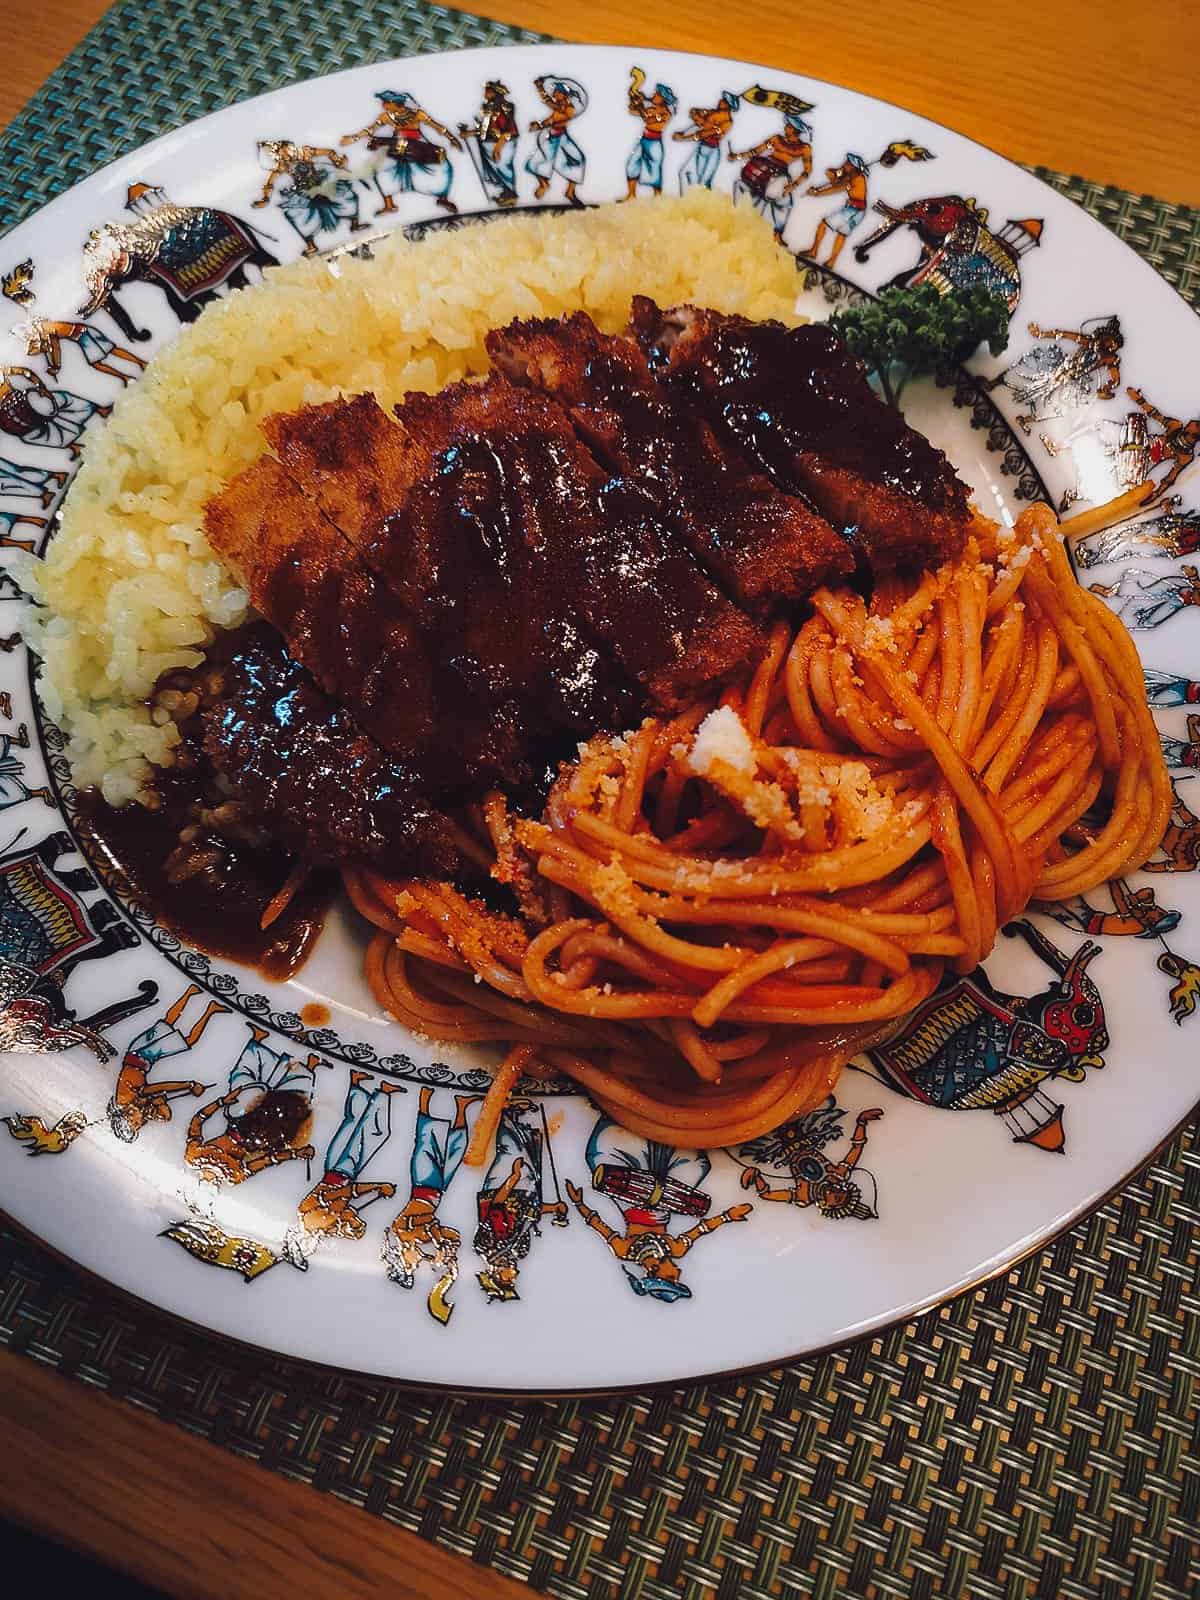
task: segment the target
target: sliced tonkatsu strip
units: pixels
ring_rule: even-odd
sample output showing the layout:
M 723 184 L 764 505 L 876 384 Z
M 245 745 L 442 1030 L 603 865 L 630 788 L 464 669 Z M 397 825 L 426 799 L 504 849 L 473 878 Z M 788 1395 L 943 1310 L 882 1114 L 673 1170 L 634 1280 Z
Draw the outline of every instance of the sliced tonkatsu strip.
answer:
M 804 597 L 824 583 L 836 582 L 853 572 L 853 559 L 844 539 L 803 500 L 782 492 L 759 472 L 749 471 L 726 444 L 723 448 L 696 406 L 678 401 L 654 379 L 642 350 L 630 339 L 602 335 L 585 313 L 565 318 L 514 323 L 487 336 L 486 345 L 495 364 L 515 381 L 538 388 L 569 408 L 572 421 L 597 457 L 616 473 L 639 482 L 662 516 L 678 531 L 694 556 L 737 602 L 753 610 L 778 599 Z
M 366 560 L 376 550 L 383 558 L 384 571 L 374 568 L 410 612 L 453 608 L 449 598 L 442 606 L 441 589 L 444 580 L 461 583 L 461 571 L 428 570 L 426 550 L 412 547 L 405 510 L 413 486 L 436 471 L 435 454 L 399 427 L 371 394 L 364 394 L 265 418 L 263 430 L 281 462 L 304 493 L 313 497 L 325 515 Z
M 268 420 L 267 435 L 300 486 L 312 493 L 427 638 L 430 649 L 492 714 L 523 730 L 527 741 L 554 730 L 588 731 L 620 722 L 632 712 L 631 686 L 575 619 L 573 600 L 549 581 L 536 552 L 531 553 L 510 481 L 522 474 L 522 436 L 486 416 L 487 441 L 477 433 L 481 415 L 470 385 L 459 385 L 436 396 L 411 395 L 395 423 L 368 396 Z
M 563 624 L 598 647 L 644 687 L 657 709 L 675 709 L 704 685 L 734 671 L 757 655 L 763 642 L 755 626 L 722 596 L 663 523 L 651 498 L 626 479 L 610 479 L 581 444 L 563 408 L 539 394 L 515 388 L 495 374 L 482 384 L 462 385 L 439 396 L 411 396 L 397 412 L 405 428 L 456 468 L 455 500 L 492 527 L 497 546 L 512 534 L 523 542 L 526 592 L 546 619 L 552 659 L 560 655 Z M 444 497 L 446 487 L 439 482 L 428 498 Z M 422 484 L 413 495 L 417 503 L 430 487 Z
M 697 403 L 721 438 L 770 475 L 782 489 L 804 493 L 833 524 L 850 535 L 869 573 L 934 567 L 960 552 L 968 529 L 968 492 L 943 454 L 873 393 L 862 364 L 828 327 L 817 323 L 791 329 L 777 322 L 756 322 L 690 306 L 664 310 L 640 295 L 634 299 L 632 329 L 658 374 L 673 390 Z
M 240 578 L 256 610 L 281 631 L 292 654 L 334 700 L 346 706 L 360 727 L 391 753 L 433 781 L 462 761 L 489 772 L 498 764 L 488 721 L 462 704 L 447 704 L 424 640 L 315 504 L 304 498 L 280 463 L 266 456 L 238 476 L 206 507 L 206 529 L 212 546 Z M 450 725 L 457 753 L 447 750 Z
M 414 484 L 408 503 L 407 531 L 427 548 L 429 569 L 442 573 L 442 593 L 450 592 L 468 621 L 463 644 L 482 663 L 510 659 L 519 664 L 526 702 L 545 709 L 556 724 L 578 732 L 623 724 L 635 713 L 637 698 L 629 678 L 603 644 L 585 614 L 565 563 L 574 543 L 573 512 L 578 486 L 569 472 L 564 479 L 545 457 L 545 433 L 512 387 L 494 377 L 481 384 L 458 383 L 434 395 L 411 393 L 395 411 L 403 430 L 435 456 L 435 472 Z M 382 566 L 397 556 L 398 525 L 382 524 L 371 541 L 369 558 Z M 477 553 L 480 576 L 491 570 L 491 588 L 484 588 L 463 571 L 463 546 Z
M 219 639 L 194 675 L 198 705 L 184 738 L 197 741 L 209 766 L 220 776 L 242 816 L 309 864 L 360 864 L 392 876 L 424 871 L 453 872 L 459 861 L 452 824 L 423 791 L 414 773 L 358 728 L 347 711 L 326 696 L 303 667 L 289 655 L 280 633 L 259 620 Z

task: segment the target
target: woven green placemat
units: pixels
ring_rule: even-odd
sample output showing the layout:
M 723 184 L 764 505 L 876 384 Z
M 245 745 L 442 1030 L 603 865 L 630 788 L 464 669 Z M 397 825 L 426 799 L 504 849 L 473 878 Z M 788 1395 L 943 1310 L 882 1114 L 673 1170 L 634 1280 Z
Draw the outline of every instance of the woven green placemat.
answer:
M 632 1397 L 526 1403 L 422 1395 L 385 1382 L 346 1378 L 244 1352 L 121 1299 L 0 1226 L 0 1342 L 297 1478 L 566 1600 L 832 1596 L 1186 1600 L 1200 1592 L 1200 1461 L 1196 1446 L 1200 1329 L 1196 1268 L 1200 1221 L 1200 1141 L 1188 1132 L 1098 1213 L 1006 1275 L 878 1338 L 762 1376 Z M 0 138 L 0 229 L 11 225 L 115 154 L 221 105 L 317 73 L 416 51 L 536 41 L 540 36 L 412 0 L 364 10 L 343 0 L 274 0 L 268 9 L 217 0 L 121 0 Z M 1037 173 L 1099 218 L 1192 300 L 1200 302 L 1200 213 L 1038 168 Z

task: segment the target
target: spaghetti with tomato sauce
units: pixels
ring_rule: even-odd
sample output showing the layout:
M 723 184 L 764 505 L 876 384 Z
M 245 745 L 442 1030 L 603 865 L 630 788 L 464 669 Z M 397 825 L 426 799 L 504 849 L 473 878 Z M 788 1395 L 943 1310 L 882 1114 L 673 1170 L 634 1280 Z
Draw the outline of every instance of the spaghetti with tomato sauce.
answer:
M 1036 504 L 1008 530 L 975 515 L 965 553 L 933 573 L 878 581 L 868 602 L 852 589 L 819 589 L 804 622 L 776 622 L 760 665 L 669 717 L 649 718 L 628 734 L 592 738 L 560 775 L 539 818 L 518 817 L 498 790 L 467 811 L 461 842 L 476 864 L 514 892 L 520 915 L 501 914 L 451 884 L 345 869 L 345 889 L 375 929 L 366 972 L 378 1001 L 403 1024 L 431 1039 L 510 1046 L 473 1134 L 470 1157 L 481 1160 L 505 1098 L 520 1075 L 574 1078 L 613 1119 L 650 1138 L 695 1148 L 744 1142 L 811 1108 L 829 1093 L 849 1057 L 892 1034 L 949 971 L 968 973 L 991 952 L 998 930 L 1032 903 L 1066 900 L 1143 864 L 1162 837 L 1172 796 L 1135 649 L 1119 619 L 1075 581 L 1053 511 Z

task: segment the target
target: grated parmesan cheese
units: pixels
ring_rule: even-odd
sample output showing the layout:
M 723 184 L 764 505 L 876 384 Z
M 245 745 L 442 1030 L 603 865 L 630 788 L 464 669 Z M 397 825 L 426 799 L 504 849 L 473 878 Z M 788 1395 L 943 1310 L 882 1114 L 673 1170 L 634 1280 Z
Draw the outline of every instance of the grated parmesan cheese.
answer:
M 862 639 L 863 648 L 868 651 L 875 649 L 894 652 L 897 646 L 895 621 L 892 617 L 878 616 L 869 616 L 863 628 Z
M 731 707 L 721 706 L 709 713 L 697 729 L 689 757 L 689 764 L 692 771 L 700 776 L 707 775 L 714 761 L 719 761 L 739 773 L 752 776 L 756 770 L 757 760 L 752 740 L 740 718 Z

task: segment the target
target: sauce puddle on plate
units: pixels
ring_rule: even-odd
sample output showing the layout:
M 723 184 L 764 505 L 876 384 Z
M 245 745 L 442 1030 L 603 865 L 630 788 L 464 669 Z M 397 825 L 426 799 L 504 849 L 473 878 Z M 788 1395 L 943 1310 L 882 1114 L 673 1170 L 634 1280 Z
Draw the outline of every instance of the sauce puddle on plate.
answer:
M 195 792 L 191 785 L 171 783 L 169 770 L 157 776 L 162 806 L 152 812 L 136 802 L 119 809 L 108 805 L 94 789 L 80 793 L 74 820 L 86 848 L 98 861 L 116 894 L 132 899 L 162 925 L 199 950 L 257 969 L 270 978 L 282 982 L 295 974 L 310 955 L 340 882 L 332 870 L 315 869 L 276 919 L 264 930 L 260 924 L 265 910 L 287 878 L 293 859 L 276 847 L 254 847 L 215 837 L 204 868 L 177 882 L 169 879 L 166 864 L 189 820 L 188 809 Z

